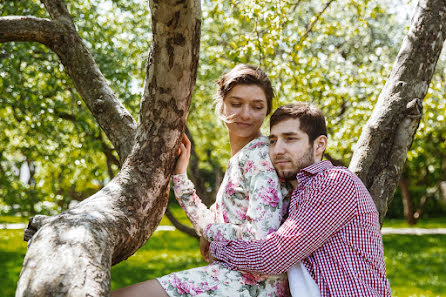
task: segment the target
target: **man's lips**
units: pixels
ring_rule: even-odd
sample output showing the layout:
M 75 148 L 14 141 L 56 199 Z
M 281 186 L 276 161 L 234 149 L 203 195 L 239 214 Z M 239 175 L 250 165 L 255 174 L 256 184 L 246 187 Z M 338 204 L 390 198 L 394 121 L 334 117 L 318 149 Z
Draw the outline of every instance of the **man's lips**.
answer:
M 273 162 L 274 165 L 278 165 L 290 163 L 292 162 L 289 160 L 277 160 Z

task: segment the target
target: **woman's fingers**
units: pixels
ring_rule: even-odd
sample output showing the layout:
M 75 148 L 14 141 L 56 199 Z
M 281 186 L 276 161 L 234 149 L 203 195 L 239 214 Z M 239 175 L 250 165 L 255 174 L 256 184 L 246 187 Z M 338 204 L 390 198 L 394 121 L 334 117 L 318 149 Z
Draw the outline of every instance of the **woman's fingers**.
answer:
M 188 151 L 190 151 L 191 147 L 191 143 L 186 134 L 184 133 L 182 138 L 181 143 L 184 144 Z

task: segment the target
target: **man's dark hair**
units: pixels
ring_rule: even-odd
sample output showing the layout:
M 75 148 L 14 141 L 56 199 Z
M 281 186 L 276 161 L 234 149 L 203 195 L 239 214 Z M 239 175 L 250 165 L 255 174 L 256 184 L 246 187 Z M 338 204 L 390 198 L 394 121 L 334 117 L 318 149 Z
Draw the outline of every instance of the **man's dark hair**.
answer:
M 275 125 L 283 121 L 290 119 L 299 119 L 300 123 L 300 129 L 306 133 L 309 137 L 310 143 L 313 143 L 315 139 L 321 135 L 327 136 L 326 121 L 323 113 L 320 109 L 313 105 L 309 103 L 305 102 L 298 102 L 290 104 L 281 106 L 271 115 L 270 122 L 270 129 Z
M 217 92 L 216 100 L 217 104 L 217 112 L 219 112 L 224 98 L 235 86 L 240 84 L 249 85 L 256 85 L 260 87 L 264 92 L 266 97 L 267 105 L 267 114 L 271 113 L 272 106 L 272 102 L 274 95 L 274 91 L 270 80 L 265 72 L 256 66 L 241 64 L 239 64 L 232 69 L 228 72 L 223 75 L 217 82 L 218 87 Z

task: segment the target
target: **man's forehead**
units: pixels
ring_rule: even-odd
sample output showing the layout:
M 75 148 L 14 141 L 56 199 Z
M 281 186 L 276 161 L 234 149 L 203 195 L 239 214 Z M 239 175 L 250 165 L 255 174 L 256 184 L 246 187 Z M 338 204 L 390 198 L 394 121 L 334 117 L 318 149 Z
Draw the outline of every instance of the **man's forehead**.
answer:
M 292 134 L 300 134 L 304 132 L 300 129 L 300 123 L 299 119 L 289 119 L 280 122 L 271 127 L 270 134 L 271 135 Z

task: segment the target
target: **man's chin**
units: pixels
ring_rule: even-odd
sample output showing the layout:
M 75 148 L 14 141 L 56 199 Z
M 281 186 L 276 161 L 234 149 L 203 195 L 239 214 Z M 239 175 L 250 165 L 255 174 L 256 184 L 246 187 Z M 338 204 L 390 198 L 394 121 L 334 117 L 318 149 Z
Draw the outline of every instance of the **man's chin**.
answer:
M 279 178 L 283 179 L 287 181 L 291 181 L 296 179 L 297 171 L 296 173 L 289 171 L 279 171 L 278 174 Z

